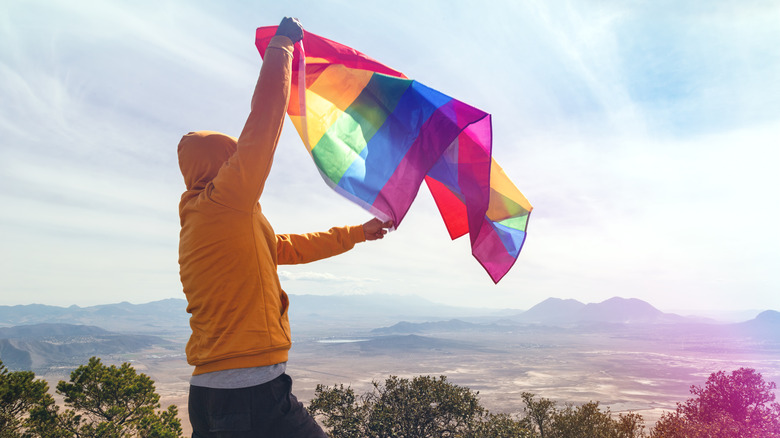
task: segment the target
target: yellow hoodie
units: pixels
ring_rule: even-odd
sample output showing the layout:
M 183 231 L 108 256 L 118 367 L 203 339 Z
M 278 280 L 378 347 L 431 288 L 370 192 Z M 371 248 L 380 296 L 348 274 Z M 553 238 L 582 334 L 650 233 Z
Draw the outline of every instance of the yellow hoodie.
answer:
M 186 348 L 188 362 L 195 366 L 194 375 L 221 370 L 271 365 L 286 361 L 291 342 L 288 314 L 288 297 L 281 287 L 277 274 L 277 264 L 305 263 L 343 253 L 366 239 L 361 226 L 333 228 L 327 232 L 301 235 L 276 235 L 262 212 L 258 201 L 269 173 L 288 104 L 293 46 L 287 37 L 275 36 L 269 44 L 252 100 L 251 112 L 239 139 L 211 131 L 191 132 L 183 137 L 178 146 L 179 163 L 187 189 L 182 196 L 179 208 L 181 227 L 179 251 L 180 277 L 188 303 L 192 333 Z

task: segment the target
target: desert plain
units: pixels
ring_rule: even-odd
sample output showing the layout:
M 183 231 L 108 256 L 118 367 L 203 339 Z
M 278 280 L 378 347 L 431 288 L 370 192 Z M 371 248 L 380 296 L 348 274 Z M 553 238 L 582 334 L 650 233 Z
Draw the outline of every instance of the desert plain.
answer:
M 358 330 L 326 337 L 317 336 L 313 333 L 302 333 L 291 349 L 287 372 L 294 380 L 293 391 L 305 405 L 313 398 L 317 384 L 350 386 L 360 394 L 371 390 L 373 381 L 382 382 L 391 375 L 409 378 L 420 375 L 445 376 L 452 383 L 478 391 L 481 404 L 492 412 L 523 414 L 522 392 L 528 392 L 554 400 L 560 404 L 599 401 L 601 407 L 615 413 L 634 412 L 642 415 L 648 428 L 664 413 L 689 398 L 690 385 L 703 385 L 710 374 L 721 370 L 730 371 L 743 367 L 757 369 L 767 381 L 780 382 L 780 352 L 772 345 L 751 345 L 750 340 L 707 333 L 672 333 L 681 328 L 668 327 L 649 331 L 639 328 L 604 327 L 597 329 L 571 329 L 531 328 L 517 332 L 466 332 L 377 336 Z M 183 350 L 154 349 L 122 357 L 105 358 L 106 362 L 130 361 L 138 371 L 148 374 L 155 382 L 163 406 L 178 405 L 186 437 L 190 432 L 187 411 L 188 379 L 192 369 L 186 362 Z M 53 382 L 64 377 L 55 373 L 46 377 Z

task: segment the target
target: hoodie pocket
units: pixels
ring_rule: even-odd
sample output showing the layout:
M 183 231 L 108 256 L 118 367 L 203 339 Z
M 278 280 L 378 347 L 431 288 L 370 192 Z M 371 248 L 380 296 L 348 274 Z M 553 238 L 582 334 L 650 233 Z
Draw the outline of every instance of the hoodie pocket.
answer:
M 291 336 L 289 324 L 289 298 L 285 291 L 280 289 L 281 312 L 280 317 L 280 321 L 279 323 L 281 327 L 287 342 L 291 342 Z

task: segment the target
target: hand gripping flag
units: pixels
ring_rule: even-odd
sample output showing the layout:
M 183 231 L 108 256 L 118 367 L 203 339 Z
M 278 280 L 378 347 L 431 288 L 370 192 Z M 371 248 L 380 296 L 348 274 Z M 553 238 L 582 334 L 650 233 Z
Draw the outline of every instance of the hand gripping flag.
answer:
M 473 254 L 496 283 L 505 275 L 515 262 L 525 240 L 527 223 L 532 206 L 492 158 L 492 128 L 489 114 L 423 85 L 351 48 L 305 31 L 303 40 L 295 45 L 292 82 L 288 114 L 326 183 L 339 193 L 368 210 L 379 219 L 390 220 L 398 227 L 425 180 L 453 240 L 469 232 Z M 256 45 L 262 57 L 277 26 L 257 28 Z

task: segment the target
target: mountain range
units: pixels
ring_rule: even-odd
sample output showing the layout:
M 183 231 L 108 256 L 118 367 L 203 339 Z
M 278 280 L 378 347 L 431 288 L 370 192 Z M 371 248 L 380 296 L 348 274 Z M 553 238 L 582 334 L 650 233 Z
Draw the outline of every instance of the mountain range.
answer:
M 401 350 L 436 344 L 448 348 L 456 347 L 427 337 L 415 337 L 410 335 L 445 333 L 505 334 L 542 330 L 547 334 L 571 330 L 615 330 L 616 326 L 645 331 L 649 325 L 654 332 L 673 335 L 684 329 L 688 334 L 701 333 L 745 336 L 780 347 L 780 312 L 769 310 L 748 321 L 726 324 L 694 317 L 685 317 L 660 311 L 645 301 L 615 297 L 599 303 L 583 303 L 576 300 L 550 298 L 525 311 L 462 308 L 437 304 L 414 296 L 369 295 L 342 296 L 291 295 L 291 324 L 297 338 L 313 340 L 356 333 L 368 334 L 368 339 L 358 347 L 365 351 L 394 347 Z M 20 306 L 0 306 L 0 359 L 10 369 L 43 369 L 51 366 L 80 364 L 91 355 L 120 354 L 138 352 L 161 346 L 180 355 L 189 333 L 187 303 L 182 299 L 168 299 L 144 304 L 120 303 L 86 307 L 61 307 L 36 304 Z
M 674 314 L 662 312 L 645 301 L 633 298 L 614 297 L 599 303 L 590 303 L 586 304 L 576 300 L 568 299 L 549 298 L 524 312 L 508 318 L 510 321 L 531 324 L 558 325 L 575 325 L 589 323 L 624 323 L 665 324 L 690 322 L 691 319 Z
M 615 297 L 599 303 L 584 303 L 571 299 L 550 298 L 534 306 L 527 311 L 497 319 L 487 323 L 468 322 L 460 319 L 454 319 L 443 321 L 433 321 L 418 323 L 402 321 L 392 326 L 379 328 L 371 331 L 377 334 L 449 332 L 466 331 L 503 331 L 510 327 L 521 325 L 533 325 L 551 327 L 575 327 L 611 324 L 655 325 L 710 322 L 699 318 L 686 317 L 662 312 L 646 302 L 638 299 L 628 299 Z
M 152 345 L 165 345 L 171 343 L 156 336 L 123 334 L 112 332 L 93 326 L 52 323 L 44 323 L 20 326 L 0 328 L 0 359 L 6 367 L 12 370 L 44 370 L 58 366 L 71 367 L 85 363 L 89 357 L 136 352 L 148 348 Z
M 505 309 L 484 309 L 450 306 L 432 302 L 416 296 L 369 294 L 334 296 L 308 295 L 290 295 L 290 318 L 293 326 L 307 324 L 318 326 L 346 321 L 371 328 L 403 321 L 421 324 L 436 324 L 456 319 L 464 324 L 475 323 L 505 325 L 530 324 L 565 327 L 598 323 L 623 324 L 718 323 L 714 320 L 666 313 L 639 299 L 614 297 L 599 303 L 585 303 L 572 299 L 549 298 L 525 311 Z M 62 307 L 37 304 L 9 306 L 0 306 L 0 327 L 47 323 L 59 323 L 98 326 L 115 332 L 138 333 L 171 336 L 187 336 L 189 332 L 189 317 L 186 300 L 172 298 L 143 304 L 120 303 L 83 307 L 76 306 Z M 775 325 L 772 315 L 778 313 L 769 309 L 754 325 Z
M 136 333 L 171 334 L 187 334 L 189 330 L 189 317 L 186 300 L 172 298 L 143 304 L 120 303 L 83 307 L 76 306 L 64 307 L 37 304 L 8 306 L 0 306 L 0 327 L 41 323 L 58 323 L 93 325 L 116 331 Z M 496 310 L 474 309 L 444 305 L 413 296 L 401 296 L 381 294 L 332 296 L 308 295 L 290 295 L 290 316 L 292 324 L 346 319 L 374 324 L 378 321 L 396 321 L 403 319 L 418 321 L 489 314 Z
M 189 316 L 186 312 L 187 300 L 179 299 L 166 299 L 143 304 L 132 304 L 128 302 L 84 307 L 75 306 L 63 307 L 38 304 L 7 306 L 0 306 L 0 327 L 7 326 L 15 326 L 46 323 L 56 323 L 97 326 L 113 331 L 133 333 L 151 333 L 156 335 L 167 334 L 185 333 L 189 330 L 188 323 Z
M 745 336 L 775 343 L 780 343 L 780 312 L 769 310 L 760 313 L 756 318 L 740 323 L 723 323 L 700 317 L 688 317 L 662 312 L 643 300 L 614 297 L 600 303 L 585 304 L 575 300 L 566 300 L 551 298 L 544 301 L 524 312 L 494 320 L 490 322 L 473 322 L 457 319 L 439 321 L 417 322 L 401 321 L 393 325 L 374 329 L 370 333 L 378 335 L 422 334 L 468 332 L 506 332 L 520 329 L 526 331 L 535 327 L 543 328 L 548 331 L 555 329 L 562 330 L 588 330 L 599 329 L 613 330 L 617 327 L 636 328 L 651 327 L 655 332 L 674 333 L 684 326 L 687 332 Z

